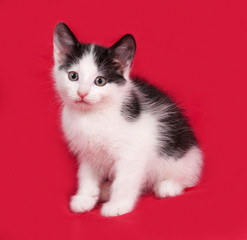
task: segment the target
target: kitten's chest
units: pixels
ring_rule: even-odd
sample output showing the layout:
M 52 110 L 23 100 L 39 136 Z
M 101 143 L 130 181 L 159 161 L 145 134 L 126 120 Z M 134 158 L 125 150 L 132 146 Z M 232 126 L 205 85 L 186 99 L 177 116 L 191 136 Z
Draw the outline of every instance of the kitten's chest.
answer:
M 77 153 L 86 149 L 89 151 L 105 150 L 112 140 L 114 136 L 114 132 L 117 128 L 118 122 L 116 114 L 111 114 L 107 111 L 103 112 L 93 113 L 83 113 L 76 111 L 71 110 L 65 107 L 62 114 L 62 127 L 66 138 L 72 151 Z

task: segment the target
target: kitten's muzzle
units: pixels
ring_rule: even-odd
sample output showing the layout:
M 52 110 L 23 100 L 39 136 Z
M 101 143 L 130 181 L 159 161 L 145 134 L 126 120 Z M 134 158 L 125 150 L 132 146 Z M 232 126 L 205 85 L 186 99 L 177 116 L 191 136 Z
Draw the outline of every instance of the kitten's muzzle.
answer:
M 82 100 L 88 95 L 88 94 L 89 93 L 85 92 L 78 91 L 77 94 Z

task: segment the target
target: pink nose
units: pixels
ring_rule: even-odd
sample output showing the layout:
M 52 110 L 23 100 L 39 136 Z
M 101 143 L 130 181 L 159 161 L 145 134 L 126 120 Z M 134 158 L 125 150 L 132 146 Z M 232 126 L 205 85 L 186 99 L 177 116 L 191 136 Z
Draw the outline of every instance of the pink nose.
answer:
M 78 91 L 77 93 L 80 98 L 83 99 L 85 98 L 83 97 L 85 97 L 89 94 L 87 93 Z

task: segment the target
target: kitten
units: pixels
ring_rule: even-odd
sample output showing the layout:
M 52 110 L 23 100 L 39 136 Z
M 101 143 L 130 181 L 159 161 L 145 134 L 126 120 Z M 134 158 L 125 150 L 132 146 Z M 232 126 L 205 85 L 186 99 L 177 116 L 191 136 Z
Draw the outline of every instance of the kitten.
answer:
M 142 81 L 130 79 L 129 75 L 136 48 L 136 44 L 133 35 L 127 34 L 112 46 L 108 48 L 94 44 L 88 44 L 80 43 L 65 23 L 59 23 L 56 27 L 54 33 L 54 71 L 55 85 L 63 103 L 62 118 L 62 128 L 70 150 L 77 156 L 79 165 L 78 176 L 78 191 L 71 199 L 70 206 L 71 210 L 78 213 L 92 210 L 100 199 L 108 201 L 102 205 L 101 214 L 105 216 L 115 216 L 124 214 L 132 211 L 140 194 L 145 190 L 153 191 L 157 197 L 162 198 L 176 196 L 182 193 L 185 188 L 193 186 L 198 182 L 200 176 L 202 163 L 202 155 L 193 132 L 182 113 L 174 102 L 165 94 L 156 88 Z

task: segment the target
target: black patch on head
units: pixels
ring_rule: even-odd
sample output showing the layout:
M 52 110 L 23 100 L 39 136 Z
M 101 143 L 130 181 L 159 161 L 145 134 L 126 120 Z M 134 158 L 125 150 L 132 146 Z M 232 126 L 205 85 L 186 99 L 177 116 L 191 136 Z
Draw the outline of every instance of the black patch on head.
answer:
M 109 49 L 98 45 L 94 45 L 94 56 L 96 64 L 99 70 L 102 74 L 107 80 L 108 83 L 115 83 L 119 85 L 123 85 L 126 83 L 126 79 L 123 76 L 118 70 L 119 70 L 119 68 L 114 61 L 110 53 L 110 51 Z
M 85 44 L 79 43 L 79 45 L 78 46 L 73 48 L 73 49 L 69 54 L 65 54 L 65 59 L 63 63 L 59 66 L 59 70 L 60 69 L 68 70 L 73 64 L 79 63 L 79 61 L 83 56 L 84 55 L 90 52 L 90 50 L 91 44 Z
M 157 116 L 159 123 L 159 147 L 158 151 L 161 156 L 164 155 L 171 157 L 179 158 L 183 156 L 191 147 L 197 145 L 197 141 L 187 119 L 180 108 L 176 104 L 169 96 L 161 91 L 155 87 L 147 83 L 142 81 L 137 80 L 133 82 L 135 85 L 144 96 L 144 102 L 145 110 L 152 112 L 154 116 Z
M 124 102 L 121 111 L 122 114 L 126 120 L 132 122 L 138 119 L 141 113 L 141 106 L 140 102 L 136 93 L 132 90 L 130 94 L 126 100 Z

